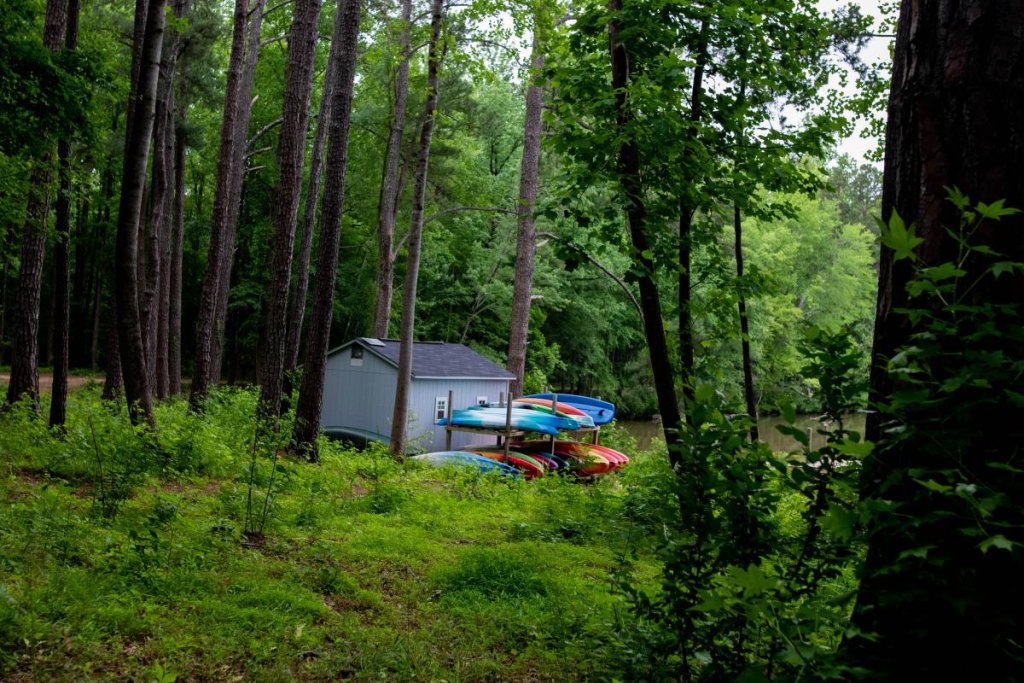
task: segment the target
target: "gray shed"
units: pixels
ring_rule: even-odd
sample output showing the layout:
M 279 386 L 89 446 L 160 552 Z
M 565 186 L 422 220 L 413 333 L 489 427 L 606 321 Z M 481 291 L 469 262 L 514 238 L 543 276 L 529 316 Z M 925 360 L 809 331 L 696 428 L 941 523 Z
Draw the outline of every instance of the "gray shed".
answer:
M 341 436 L 389 442 L 399 363 L 399 341 L 389 339 L 357 338 L 328 352 L 321 422 L 324 432 Z M 442 450 L 445 446 L 445 428 L 434 424 L 437 419 L 446 415 L 449 391 L 453 392 L 452 407 L 457 409 L 484 402 L 497 402 L 502 395 L 507 396 L 512 374 L 462 344 L 441 342 L 414 342 L 412 380 L 410 385 L 407 437 L 410 449 L 429 451 Z M 454 432 L 452 442 L 453 449 L 472 443 L 479 443 L 489 438 L 466 433 Z

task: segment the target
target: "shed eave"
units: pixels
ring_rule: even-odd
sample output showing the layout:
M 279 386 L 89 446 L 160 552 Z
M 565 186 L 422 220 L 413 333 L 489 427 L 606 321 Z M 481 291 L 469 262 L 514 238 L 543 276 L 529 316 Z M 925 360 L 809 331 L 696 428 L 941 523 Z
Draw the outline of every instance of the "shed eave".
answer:
M 483 381 L 493 381 L 510 382 L 515 378 L 511 377 L 496 377 L 466 376 L 425 376 L 413 375 L 413 379 L 424 380 L 460 380 Z

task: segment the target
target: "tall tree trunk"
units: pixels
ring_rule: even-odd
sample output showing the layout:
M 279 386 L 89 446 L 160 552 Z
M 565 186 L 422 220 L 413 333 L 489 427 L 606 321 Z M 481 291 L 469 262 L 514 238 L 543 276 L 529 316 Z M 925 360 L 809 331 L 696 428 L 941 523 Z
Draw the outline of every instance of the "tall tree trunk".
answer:
M 378 212 L 378 245 L 377 296 L 373 326 L 373 336 L 380 338 L 387 337 L 390 321 L 393 286 L 393 276 L 395 255 L 393 248 L 397 208 L 400 188 L 398 177 L 407 101 L 410 53 L 411 15 L 411 0 L 402 0 L 402 28 L 399 60 L 395 79 L 394 106 L 383 171 Z
M 982 273 L 998 262 L 1024 262 L 1024 213 L 984 222 L 968 239 L 992 252 L 972 251 L 959 263 L 962 246 L 955 236 L 961 213 L 947 198 L 946 188 L 956 187 L 974 203 L 1004 200 L 1007 206 L 1024 209 L 1024 121 L 1020 106 L 1024 89 L 1024 4 L 949 0 L 935 3 L 903 2 L 899 18 L 888 117 L 881 217 L 887 221 L 896 213 L 922 237 L 915 264 L 882 248 L 871 373 L 871 403 L 885 412 L 868 415 L 867 435 L 877 446 L 864 463 L 860 490 L 873 512 L 868 529 L 868 549 L 853 619 L 858 631 L 873 635 L 848 641 L 850 661 L 878 681 L 977 678 L 995 681 L 1024 680 L 1024 656 L 1021 648 L 1024 559 L 1021 542 L 1024 483 L 1019 471 L 1024 429 L 1020 402 L 1024 344 L 1021 337 L 1024 274 L 1018 269 L 995 278 Z M 958 262 L 972 288 L 956 308 L 936 305 L 919 318 L 905 315 L 906 308 L 923 309 L 929 297 L 910 298 L 906 289 L 915 269 Z M 923 344 L 914 326 L 936 319 L 956 330 L 954 319 L 983 310 L 991 312 L 986 325 L 951 334 L 933 326 Z M 908 375 L 888 374 L 887 363 L 908 346 L 918 347 Z M 899 429 L 882 429 L 882 421 L 894 419 L 885 407 L 902 397 L 905 404 L 898 413 Z M 982 360 L 1000 373 L 981 374 Z M 905 400 L 908 393 L 925 394 L 915 402 Z M 985 546 L 1001 537 L 1002 545 Z
M 175 139 L 175 174 L 170 261 L 168 344 L 168 370 L 169 392 L 172 396 L 180 395 L 181 390 L 182 369 L 181 365 L 182 295 L 184 238 L 185 186 L 185 136 L 177 135 Z M 179 105 L 179 116 L 183 122 L 188 111 L 186 107 Z
M 171 157 L 168 153 L 168 136 L 173 134 L 169 128 L 173 126 L 173 115 L 169 116 L 168 106 L 171 89 L 166 81 L 169 69 L 168 46 L 160 70 L 162 74 L 160 86 L 158 87 L 155 111 L 151 192 L 152 205 L 145 247 L 147 254 L 145 271 L 145 288 L 141 307 L 146 348 L 147 369 L 151 386 L 155 388 L 158 399 L 166 397 L 161 392 L 157 363 L 159 341 L 160 293 L 163 271 L 166 265 L 162 248 L 163 236 L 168 220 L 170 193 Z M 166 383 L 163 388 L 166 392 Z
M 62 428 L 66 419 L 67 391 L 68 386 L 70 305 L 69 287 L 70 283 L 71 174 L 71 139 L 63 139 L 58 145 L 58 192 L 56 206 L 56 228 L 57 238 L 54 249 L 54 296 L 55 324 L 53 332 L 54 350 L 53 376 L 49 422 L 51 428 Z M 65 40 L 65 50 L 74 52 L 77 48 L 79 16 L 79 0 L 68 0 Z
M 48 223 L 53 161 L 52 151 L 48 150 L 33 163 L 29 183 L 26 216 L 23 231 L 15 311 L 13 318 L 11 376 L 7 394 L 7 404 L 13 403 L 28 393 L 37 411 L 39 406 L 38 365 L 38 342 L 42 279 Z M 64 28 L 67 0 L 47 0 L 43 38 L 44 46 L 54 54 L 59 50 Z
M 139 220 L 149 154 L 149 144 L 152 134 L 158 76 L 163 40 L 165 14 L 163 1 L 154 0 L 148 10 L 144 35 L 135 35 L 135 41 L 142 41 L 141 64 L 135 96 L 136 104 L 131 125 L 131 133 L 126 143 L 117 226 L 116 267 L 116 295 L 118 299 L 118 331 L 126 397 L 132 422 L 137 424 L 144 419 L 152 429 L 156 427 L 146 363 L 136 268 L 137 264 Z
M 301 242 L 295 265 L 295 286 L 291 294 L 287 331 L 284 374 L 286 380 L 297 369 L 309 282 L 309 269 L 314 232 L 317 220 L 317 207 L 322 183 L 323 155 L 327 132 L 331 115 L 331 105 L 337 84 L 336 52 L 340 47 L 332 43 L 324 76 L 320 107 L 318 114 L 310 163 L 309 180 L 304 204 Z
M 651 253 L 646 224 L 646 204 L 642 184 L 638 145 L 634 139 L 626 138 L 620 143 L 618 155 L 620 182 L 627 201 L 626 215 L 631 239 L 635 253 L 634 260 L 641 273 L 637 279 L 639 287 L 644 326 L 655 382 L 655 386 L 670 463 L 677 471 L 682 462 L 681 420 L 666 337 L 664 329 L 659 293 L 654 278 L 655 266 L 652 259 L 645 255 Z M 622 10 L 621 0 L 610 0 L 608 6 L 612 16 L 608 27 L 613 90 L 615 94 L 616 125 L 621 132 L 627 130 L 633 118 L 628 99 L 629 59 L 627 48 L 620 38 L 622 28 L 618 15 Z
M 315 62 L 315 50 L 319 26 L 320 0 L 295 0 L 289 35 L 282 124 L 278 142 L 277 161 L 279 176 L 271 211 L 274 230 L 267 298 L 261 377 L 261 412 L 268 417 L 279 417 L 285 364 L 288 295 L 289 289 L 297 212 L 301 190 L 308 122 L 308 115 Z
M 236 124 L 236 139 L 240 143 L 235 149 L 235 166 L 236 174 L 232 179 L 226 240 L 230 247 L 218 282 L 217 311 L 215 320 L 211 369 L 210 375 L 212 383 L 216 385 L 220 382 L 227 320 L 227 313 L 235 249 L 235 244 L 244 184 L 247 147 L 247 138 L 253 100 L 252 96 L 256 67 L 261 47 L 260 40 L 262 21 L 266 0 L 258 0 L 252 10 L 247 41 L 246 63 L 240 86 L 240 109 Z
M 233 233 L 228 230 L 232 199 L 231 192 L 235 177 L 244 171 L 236 167 L 239 161 L 236 148 L 244 145 L 244 139 L 238 139 L 238 123 L 240 109 L 249 107 L 249 101 L 242 101 L 241 90 L 246 49 L 246 37 L 249 14 L 249 0 L 235 0 L 231 53 L 229 57 L 218 161 L 218 167 L 212 219 L 212 226 L 205 273 L 200 297 L 196 335 L 196 356 L 190 398 L 193 408 L 198 408 L 207 395 L 211 381 L 221 276 L 225 268 L 225 262 L 230 263 L 233 247 Z
M 680 372 L 685 409 L 684 417 L 691 427 L 692 403 L 694 399 L 694 379 L 695 367 L 692 310 L 692 257 L 693 239 L 692 235 L 693 219 L 698 207 L 690 179 L 684 178 L 679 197 L 678 238 L 679 242 L 678 309 Z M 706 17 L 701 24 L 698 49 L 690 96 L 689 122 L 693 129 L 690 135 L 697 135 L 696 128 L 703 116 L 702 98 L 703 94 L 703 82 L 707 61 L 707 34 L 710 23 Z M 686 173 L 686 161 L 692 163 L 692 159 L 687 159 L 679 165 Z
M 95 374 L 99 368 L 100 325 L 102 308 L 102 278 L 98 276 L 93 278 L 94 293 L 92 307 L 92 332 L 90 350 L 90 369 Z M 97 260 L 97 270 L 102 264 L 102 260 Z
M 443 51 L 441 39 L 443 0 L 433 0 L 432 7 L 431 33 L 428 54 L 427 96 L 420 135 L 413 192 L 413 202 L 409 237 L 407 246 L 408 258 L 403 293 L 399 359 L 395 401 L 392 420 L 390 449 L 393 454 L 400 458 L 405 454 L 407 418 L 412 369 L 416 302 L 426 188 L 430 149 L 437 103 L 439 74 Z
M 533 215 L 537 193 L 542 126 L 543 91 L 539 83 L 544 64 L 544 56 L 539 43 L 540 20 L 536 18 L 533 39 L 533 52 L 530 77 L 526 95 L 523 151 L 519 192 L 517 241 L 507 368 L 516 376 L 510 386 L 510 396 L 522 395 L 529 326 L 536 241 Z
M 737 199 L 734 203 L 734 244 L 738 290 L 738 309 L 740 326 L 742 359 L 744 382 L 744 393 L 747 411 L 751 419 L 750 436 L 752 442 L 756 442 L 759 438 L 757 419 L 758 419 L 752 369 L 748 313 L 747 315 L 744 275 L 744 259 L 742 241 L 742 215 L 739 203 Z
M 102 399 L 107 400 L 115 400 L 121 396 L 124 386 L 123 374 L 122 370 L 119 337 L 119 319 L 117 306 L 116 281 L 111 287 L 109 320 L 107 346 L 107 364 Z
M 331 106 L 331 118 L 328 143 L 321 231 L 309 329 L 293 434 L 296 447 L 314 461 L 318 458 L 317 440 L 319 436 L 327 350 L 329 343 L 348 158 L 348 148 L 359 26 L 360 0 L 341 0 L 337 11 L 332 40 L 340 46 L 335 56 L 338 79 Z

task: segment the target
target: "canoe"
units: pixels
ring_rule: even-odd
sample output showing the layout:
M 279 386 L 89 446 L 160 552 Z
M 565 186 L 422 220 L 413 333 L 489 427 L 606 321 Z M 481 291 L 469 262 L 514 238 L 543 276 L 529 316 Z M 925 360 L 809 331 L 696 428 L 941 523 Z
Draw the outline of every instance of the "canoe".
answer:
M 595 425 L 599 426 L 611 422 L 615 416 L 615 404 L 591 397 L 571 394 L 557 394 L 558 407 L 561 411 L 563 403 L 580 410 L 591 416 Z M 530 395 L 524 398 L 532 398 L 552 400 L 555 395 L 548 393 Z
M 523 453 L 510 453 L 506 464 L 522 472 L 528 480 L 545 474 L 545 469 L 544 465 L 535 459 Z M 504 455 L 503 451 L 494 451 L 489 448 L 483 448 L 476 450 L 470 445 L 471 452 L 483 458 L 505 465 L 506 463 L 502 461 Z
M 409 459 L 421 462 L 425 462 L 437 467 L 448 466 L 472 466 L 483 472 L 495 472 L 506 476 L 517 477 L 522 476 L 519 470 L 510 465 L 483 457 L 475 453 L 463 451 L 440 451 L 413 456 Z
M 512 400 L 513 409 L 530 409 L 573 419 L 579 423 L 580 428 L 593 428 L 595 424 L 592 417 L 585 412 L 559 401 L 558 410 L 554 411 L 552 407 L 552 401 L 547 399 L 521 398 Z
M 562 430 L 579 430 L 579 423 L 571 418 L 557 416 L 539 411 L 513 408 L 508 416 L 512 429 L 519 431 L 529 431 L 553 435 Z M 473 407 L 468 409 L 452 411 L 452 425 L 502 430 L 506 428 L 506 408 Z M 447 418 L 442 418 L 435 423 L 441 425 L 447 425 Z

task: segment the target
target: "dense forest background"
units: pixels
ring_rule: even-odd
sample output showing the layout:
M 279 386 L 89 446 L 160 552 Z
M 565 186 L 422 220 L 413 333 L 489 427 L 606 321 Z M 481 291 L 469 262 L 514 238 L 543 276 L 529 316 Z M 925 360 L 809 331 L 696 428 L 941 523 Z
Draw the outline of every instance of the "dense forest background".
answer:
M 174 336 L 182 376 L 192 376 L 197 351 L 195 335 L 213 224 L 235 224 L 223 325 L 220 376 L 226 382 L 253 382 L 260 366 L 260 338 L 267 312 L 274 233 L 272 211 L 279 197 L 279 141 L 289 56 L 290 4 L 252 9 L 264 12 L 247 113 L 237 217 L 216 215 L 221 134 L 231 43 L 231 7 L 224 3 L 197 2 L 168 23 L 157 106 L 168 110 L 154 125 L 153 140 L 175 141 L 162 156 L 155 147 L 145 186 L 138 272 L 143 303 L 181 316 L 180 333 Z M 736 277 L 732 207 L 724 191 L 703 175 L 692 180 L 701 195 L 694 211 L 692 318 L 697 373 L 719 387 L 737 409 L 743 408 L 741 337 L 736 305 L 740 292 L 746 296 L 757 405 L 768 412 L 793 391 L 815 408 L 799 372 L 804 363 L 794 331 L 804 323 L 853 329 L 866 367 L 876 280 L 872 254 L 881 172 L 871 164 L 834 156 L 835 135 L 849 129 L 854 104 L 844 99 L 846 108 L 830 108 L 829 134 L 816 141 L 819 159 L 781 145 L 759 174 L 800 165 L 801 183 L 770 189 L 771 177 L 750 179 L 744 199 L 755 212 L 745 224 L 746 274 Z M 512 305 L 531 9 L 511 6 L 449 9 L 423 216 L 424 228 L 415 338 L 462 342 L 505 365 Z M 114 244 L 131 85 L 132 5 L 100 2 L 82 9 L 78 48 L 49 57 L 40 49 L 44 4 L 19 1 L 3 19 L 4 54 L 34 68 L 5 70 L 2 215 L 4 232 L 0 294 L 0 363 L 11 363 L 22 226 L 38 218 L 27 216 L 30 169 L 40 151 L 38 125 L 62 129 L 69 135 L 70 367 L 109 372 L 114 331 Z M 553 388 L 614 399 L 624 415 L 648 416 L 658 411 L 639 312 L 620 286 L 631 266 L 621 237 L 607 236 L 608 210 L 618 200 L 599 180 L 578 195 L 565 158 L 549 143 L 560 134 L 569 139 L 586 114 L 548 108 L 543 120 L 536 229 L 538 242 L 530 307 L 526 389 Z M 394 175 L 394 297 L 386 336 L 397 337 L 414 189 L 412 179 L 426 87 L 426 45 L 414 45 L 408 60 L 408 92 L 397 167 L 386 167 L 404 31 L 411 30 L 413 44 L 426 40 L 426 15 L 404 28 L 399 6 L 370 3 L 362 14 L 352 111 L 347 181 L 329 346 L 375 332 L 374 310 L 379 292 L 381 207 L 386 174 Z M 310 186 L 310 159 L 325 140 L 316 114 L 322 113 L 334 5 L 326 2 L 320 14 L 306 130 L 298 132 L 308 148 L 300 222 L 313 225 L 318 187 Z M 40 366 L 53 366 L 56 323 L 54 254 L 58 233 L 47 230 L 37 338 Z M 823 98 L 810 97 L 802 110 L 782 110 L 786 92 L 759 124 L 795 135 L 804 125 L 784 123 L 785 113 L 799 121 L 828 107 Z M 550 40 L 549 79 L 575 59 L 565 28 Z M 805 89 L 832 72 L 853 75 L 825 50 L 822 67 L 807 68 Z M 161 291 L 161 271 L 180 259 L 180 291 Z M 719 73 L 703 98 L 723 97 L 736 86 Z M 729 131 L 715 121 L 707 123 L 708 148 Z M 720 72 L 733 68 L 723 45 Z M 293 291 L 310 270 L 292 275 Z M 174 221 L 180 221 L 182 235 L 171 240 Z

